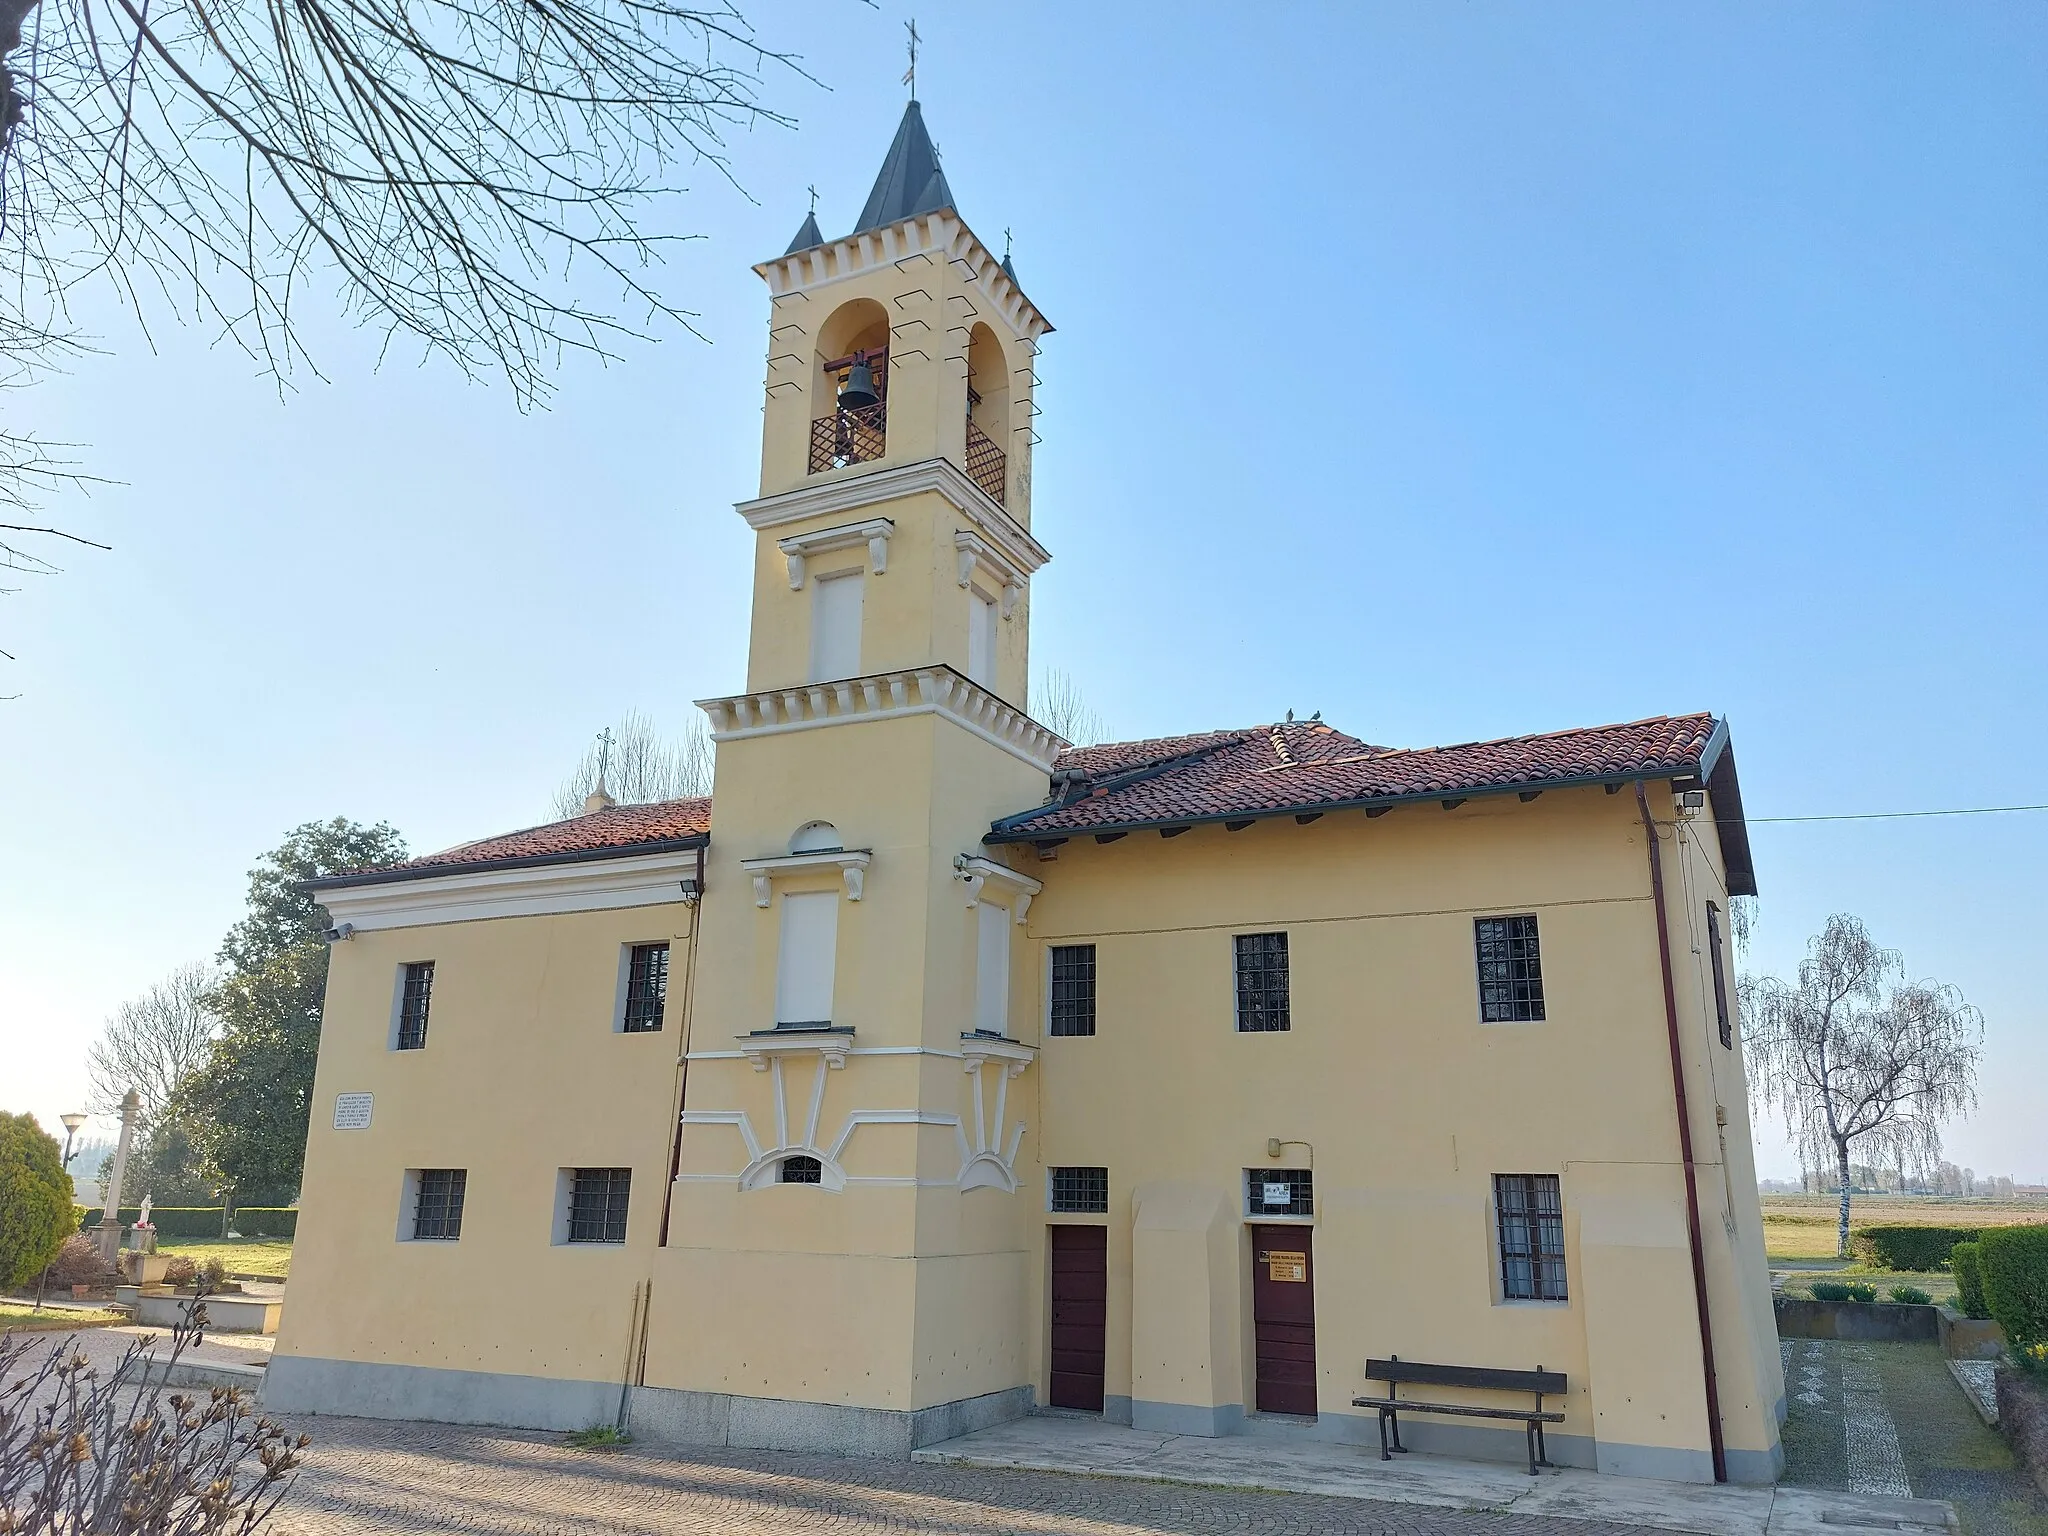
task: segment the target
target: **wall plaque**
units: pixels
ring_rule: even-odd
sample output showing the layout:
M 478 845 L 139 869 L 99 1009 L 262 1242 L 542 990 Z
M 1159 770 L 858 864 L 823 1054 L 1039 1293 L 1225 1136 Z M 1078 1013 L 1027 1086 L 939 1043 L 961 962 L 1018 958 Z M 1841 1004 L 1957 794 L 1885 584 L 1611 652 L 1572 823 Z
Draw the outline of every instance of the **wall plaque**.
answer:
M 1307 1279 L 1307 1256 L 1305 1252 L 1270 1251 L 1264 1256 L 1268 1264 L 1270 1280 L 1276 1282 L 1306 1283 Z
M 336 1095 L 333 1119 L 333 1127 L 337 1130 L 360 1130 L 369 1128 L 372 1120 L 373 1094 L 366 1092 L 345 1092 Z

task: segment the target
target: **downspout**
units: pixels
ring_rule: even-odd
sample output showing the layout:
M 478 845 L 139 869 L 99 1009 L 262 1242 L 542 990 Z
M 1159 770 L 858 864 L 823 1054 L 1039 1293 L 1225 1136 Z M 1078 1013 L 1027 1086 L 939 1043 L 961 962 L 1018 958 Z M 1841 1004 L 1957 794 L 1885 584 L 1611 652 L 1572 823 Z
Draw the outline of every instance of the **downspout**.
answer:
M 687 1073 L 693 1017 L 695 965 L 702 914 L 706 860 L 704 847 L 699 846 L 696 859 L 695 895 L 691 900 L 691 930 L 686 948 L 686 962 L 680 1044 L 675 1094 L 672 1106 L 671 1141 L 668 1178 L 665 1186 L 657 1247 L 667 1247 L 674 1185 L 680 1170 L 681 1114 L 686 1103 Z
M 1648 806 L 1644 780 L 1635 780 L 1635 792 L 1646 842 L 1656 922 L 1674 1099 L 1684 1177 L 1690 1256 L 1699 1326 L 1711 1455 L 1715 1482 L 1726 1483 L 1728 1478 L 1706 1278 L 1696 1176 L 1668 930 L 1667 907 L 1655 824 Z

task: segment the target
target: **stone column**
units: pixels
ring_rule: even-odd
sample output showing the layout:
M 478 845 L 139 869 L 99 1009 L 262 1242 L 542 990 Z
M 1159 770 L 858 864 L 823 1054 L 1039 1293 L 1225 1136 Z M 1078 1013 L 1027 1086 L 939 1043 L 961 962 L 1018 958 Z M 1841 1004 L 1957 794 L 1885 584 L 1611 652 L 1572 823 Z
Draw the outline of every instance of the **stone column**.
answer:
M 109 1265 L 119 1265 L 123 1229 L 119 1217 L 126 1171 L 140 1103 L 138 1092 L 131 1088 L 121 1103 L 121 1128 L 101 1221 L 94 1235 L 101 1254 Z

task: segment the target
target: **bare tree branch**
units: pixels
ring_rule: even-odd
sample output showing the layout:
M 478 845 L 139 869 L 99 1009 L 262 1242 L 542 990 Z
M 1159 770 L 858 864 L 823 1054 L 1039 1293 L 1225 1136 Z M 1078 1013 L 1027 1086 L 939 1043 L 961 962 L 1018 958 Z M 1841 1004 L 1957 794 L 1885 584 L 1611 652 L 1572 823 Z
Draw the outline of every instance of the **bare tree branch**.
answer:
M 710 794 L 712 785 L 713 745 L 701 715 L 688 722 L 680 738 L 664 738 L 649 716 L 630 710 L 610 733 L 610 743 L 595 742 L 556 792 L 551 809 L 558 820 L 584 814 L 588 796 L 601 788 L 617 803 L 642 804 Z
M 1086 701 L 1073 677 L 1062 669 L 1051 669 L 1041 677 L 1032 699 L 1032 717 L 1074 745 L 1090 745 L 1104 740 L 1107 734 L 1102 716 Z
M 98 1114 L 118 1114 L 122 1097 L 131 1087 L 139 1093 L 145 1125 L 155 1125 L 181 1082 L 201 1064 L 220 1024 L 204 1005 L 204 997 L 216 980 L 211 967 L 201 962 L 181 966 L 137 998 L 121 1004 L 87 1053 L 87 1068 L 91 1091 L 89 1109 Z

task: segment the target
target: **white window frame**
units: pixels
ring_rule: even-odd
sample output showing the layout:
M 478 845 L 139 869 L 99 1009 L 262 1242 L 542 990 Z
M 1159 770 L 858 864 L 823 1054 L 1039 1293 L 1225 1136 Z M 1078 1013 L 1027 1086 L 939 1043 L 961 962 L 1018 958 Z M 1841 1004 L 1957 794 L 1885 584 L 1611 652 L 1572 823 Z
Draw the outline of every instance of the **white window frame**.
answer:
M 832 1024 L 836 996 L 837 933 L 840 898 L 837 891 L 783 892 L 779 915 L 776 956 L 776 989 L 773 1024 L 777 1028 Z M 792 987 L 791 962 L 794 957 L 790 938 L 794 912 L 821 912 L 829 917 L 829 937 L 825 948 L 822 988 L 825 1005 L 823 1017 L 795 1017 L 802 1003 L 789 1001 Z M 821 985 L 818 977 L 809 977 L 806 982 L 811 988 Z M 805 904 L 800 907 L 792 906 L 793 901 Z
M 420 964 L 431 964 L 435 966 L 435 980 L 439 981 L 438 962 L 430 957 L 425 959 L 401 960 L 394 967 L 386 1047 L 388 1053 L 403 1055 L 424 1053 L 425 1044 L 401 1052 L 399 1048 L 406 975 L 409 966 Z M 430 993 L 429 1008 L 429 1023 L 430 1027 L 432 1003 Z
M 998 601 L 984 593 L 979 587 L 969 584 L 967 677 L 978 686 L 991 692 L 995 690 L 999 665 L 1000 635 Z M 983 653 L 980 657 L 981 666 L 977 667 L 977 652 Z
M 1007 906 L 984 894 L 974 906 L 975 984 L 974 1030 L 1009 1039 L 1012 980 L 1012 958 L 1011 913 Z M 992 959 L 999 976 L 992 978 L 989 973 Z
M 813 683 L 838 681 L 862 675 L 866 572 L 857 568 L 820 575 L 812 580 L 810 605 L 811 629 L 807 663 L 808 681 Z M 852 631 L 850 637 L 828 633 L 825 610 L 829 592 L 834 600 L 847 591 L 852 591 Z M 847 657 L 827 656 L 827 642 L 836 644 L 850 639 L 851 655 Z
M 635 949 L 646 945 L 665 944 L 670 948 L 670 976 L 672 981 L 675 958 L 675 940 L 673 936 L 654 936 L 621 942 L 619 949 L 618 965 L 610 1029 L 615 1034 L 625 1034 L 625 1014 L 631 975 L 632 954 Z M 666 1034 L 667 1019 L 664 1008 L 663 1030 L 635 1033 Z

